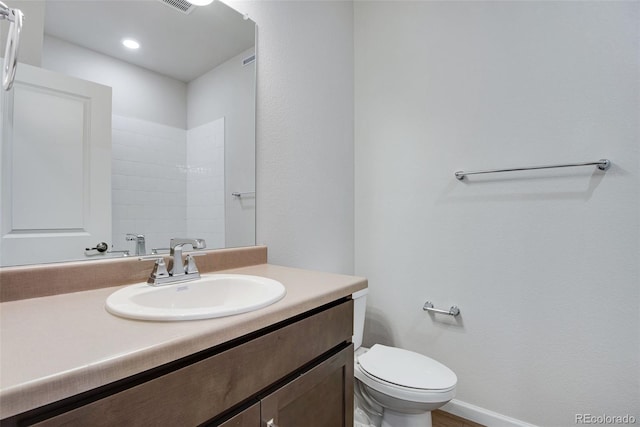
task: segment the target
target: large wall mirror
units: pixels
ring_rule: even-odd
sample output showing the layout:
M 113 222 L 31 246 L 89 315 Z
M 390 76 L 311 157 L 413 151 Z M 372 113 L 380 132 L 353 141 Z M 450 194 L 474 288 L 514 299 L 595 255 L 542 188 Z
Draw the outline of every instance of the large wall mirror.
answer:
M 204 238 L 209 249 L 255 245 L 255 23 L 218 0 L 206 6 L 194 6 L 184 0 L 13 0 L 6 3 L 23 10 L 26 16 L 14 89 L 2 95 L 1 214 L 0 266 L 120 257 L 166 251 L 172 237 Z

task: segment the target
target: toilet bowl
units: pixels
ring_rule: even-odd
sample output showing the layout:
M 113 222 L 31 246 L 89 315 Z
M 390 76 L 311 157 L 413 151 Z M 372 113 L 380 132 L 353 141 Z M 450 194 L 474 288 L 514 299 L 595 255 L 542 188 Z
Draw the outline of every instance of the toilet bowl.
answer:
M 365 313 L 367 288 L 352 295 L 354 302 L 354 333 L 353 342 L 356 349 L 354 360 L 354 373 L 356 381 L 356 400 L 364 408 L 358 408 L 369 413 L 372 419 L 381 418 L 381 427 L 432 427 L 431 412 L 447 403 L 454 397 L 457 378 L 454 372 L 444 365 L 424 355 L 403 349 L 376 344 L 369 349 L 361 347 Z

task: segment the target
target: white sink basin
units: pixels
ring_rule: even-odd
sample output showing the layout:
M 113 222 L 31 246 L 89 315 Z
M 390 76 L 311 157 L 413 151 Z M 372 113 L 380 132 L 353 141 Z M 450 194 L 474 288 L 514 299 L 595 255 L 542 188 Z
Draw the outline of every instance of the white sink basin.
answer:
M 155 287 L 145 283 L 132 285 L 115 292 L 108 297 L 106 303 L 106 310 L 115 315 L 132 319 L 162 321 L 174 321 L 204 319 L 234 315 L 259 309 L 272 304 L 284 297 L 286 291 L 283 285 L 278 281 L 257 276 L 232 274 L 208 274 L 195 281 L 179 283 Z

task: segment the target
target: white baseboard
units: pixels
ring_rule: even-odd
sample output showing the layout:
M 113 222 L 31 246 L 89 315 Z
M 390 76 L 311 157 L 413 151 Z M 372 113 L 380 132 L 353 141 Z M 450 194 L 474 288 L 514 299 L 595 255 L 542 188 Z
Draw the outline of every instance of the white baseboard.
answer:
M 536 427 L 535 425 L 522 421 L 473 405 L 454 399 L 442 407 L 441 410 L 466 419 L 489 427 Z

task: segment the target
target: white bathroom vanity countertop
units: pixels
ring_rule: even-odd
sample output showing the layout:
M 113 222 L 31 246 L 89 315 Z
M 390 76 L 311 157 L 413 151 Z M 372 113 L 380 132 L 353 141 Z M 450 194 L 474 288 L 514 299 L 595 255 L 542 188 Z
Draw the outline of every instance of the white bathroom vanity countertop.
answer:
M 158 322 L 129 320 L 109 314 L 105 308 L 106 297 L 122 286 L 0 303 L 0 420 L 116 381 L 237 338 L 344 297 L 368 286 L 365 278 L 311 271 L 266 264 L 262 264 L 219 272 L 256 275 L 278 280 L 285 285 L 287 293 L 283 299 L 268 307 L 248 313 L 215 319 L 171 322 Z

